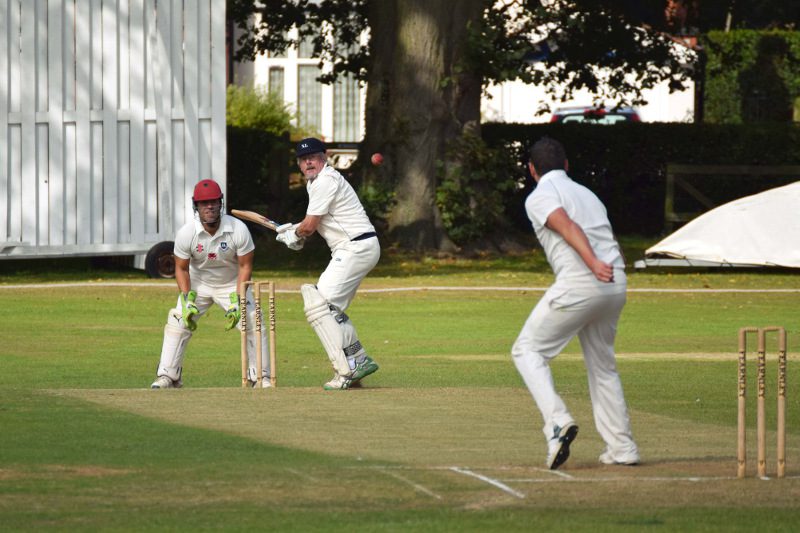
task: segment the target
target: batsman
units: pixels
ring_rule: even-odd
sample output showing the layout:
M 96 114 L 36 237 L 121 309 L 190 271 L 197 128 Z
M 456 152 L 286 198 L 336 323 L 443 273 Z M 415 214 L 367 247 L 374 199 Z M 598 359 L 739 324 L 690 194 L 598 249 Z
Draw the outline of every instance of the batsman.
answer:
M 214 180 L 206 179 L 198 182 L 193 191 L 194 218 L 178 230 L 174 243 L 175 273 L 179 294 L 176 306 L 168 312 L 156 381 L 150 387 L 154 389 L 177 388 L 182 386 L 182 366 L 188 342 L 197 328 L 199 320 L 215 302 L 224 310 L 226 322 L 225 330 L 233 330 L 240 321 L 238 290 L 252 275 L 255 246 L 248 228 L 239 220 L 224 213 L 221 187 Z M 252 291 L 247 288 L 247 331 L 248 383 L 255 388 L 257 382 L 255 330 L 255 312 Z M 262 356 L 262 388 L 271 387 L 268 353 Z M 268 352 L 266 332 L 262 331 L 262 347 Z
M 362 379 L 378 370 L 379 366 L 366 352 L 359 339 L 355 328 L 345 311 L 352 301 L 361 282 L 377 263 L 380 256 L 380 247 L 376 232 L 353 188 L 340 173 L 327 163 L 326 147 L 320 139 L 308 138 L 299 142 L 296 151 L 297 163 L 306 178 L 309 201 L 305 217 L 300 223 L 283 225 L 278 228 L 277 240 L 293 250 L 302 250 L 306 238 L 317 232 L 324 238 L 332 253 L 330 262 L 316 284 L 304 284 L 301 288 L 307 320 L 321 341 L 335 372 L 333 378 L 322 386 L 327 390 L 341 390 L 350 388 Z

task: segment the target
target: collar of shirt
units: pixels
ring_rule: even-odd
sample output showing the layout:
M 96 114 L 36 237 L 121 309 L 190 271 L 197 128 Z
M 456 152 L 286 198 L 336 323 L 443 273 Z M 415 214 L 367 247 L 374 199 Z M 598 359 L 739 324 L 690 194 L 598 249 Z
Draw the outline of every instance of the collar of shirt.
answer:
M 548 172 L 540 177 L 539 184 L 548 181 L 552 179 L 565 178 L 570 179 L 565 170 L 556 169 Z

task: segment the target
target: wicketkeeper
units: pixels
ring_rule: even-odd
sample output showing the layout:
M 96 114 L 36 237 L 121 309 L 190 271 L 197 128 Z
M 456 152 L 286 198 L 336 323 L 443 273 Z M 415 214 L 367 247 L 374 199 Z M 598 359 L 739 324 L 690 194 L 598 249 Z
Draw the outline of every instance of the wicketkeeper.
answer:
M 154 389 L 182 387 L 182 366 L 188 341 L 197 327 L 199 320 L 215 302 L 225 310 L 226 330 L 234 330 L 240 319 L 238 291 L 243 282 L 251 280 L 255 247 L 249 231 L 244 222 L 223 213 L 223 195 L 218 184 L 212 180 L 201 180 L 195 187 L 192 199 L 195 213 L 195 218 L 177 231 L 174 245 L 175 273 L 179 294 L 176 307 L 170 310 L 167 316 L 157 378 L 150 387 Z M 251 289 L 247 288 L 247 326 L 248 382 L 253 386 L 257 385 L 255 325 L 255 311 Z M 265 352 L 262 356 L 262 387 L 271 387 L 266 332 L 262 330 L 262 344 Z
M 316 285 L 304 284 L 301 288 L 307 320 L 318 336 L 330 360 L 335 372 L 334 377 L 322 387 L 327 390 L 347 389 L 379 369 L 378 365 L 366 352 L 359 339 L 355 328 L 345 311 L 352 301 L 361 282 L 377 263 L 380 256 L 380 248 L 376 232 L 354 190 L 341 174 L 327 163 L 326 148 L 323 142 L 315 138 L 306 138 L 297 145 L 296 153 L 298 165 L 307 179 L 309 202 L 305 218 L 299 224 L 286 224 L 278 228 L 277 240 L 294 250 L 301 250 L 306 238 L 318 231 L 332 251 L 331 260 Z

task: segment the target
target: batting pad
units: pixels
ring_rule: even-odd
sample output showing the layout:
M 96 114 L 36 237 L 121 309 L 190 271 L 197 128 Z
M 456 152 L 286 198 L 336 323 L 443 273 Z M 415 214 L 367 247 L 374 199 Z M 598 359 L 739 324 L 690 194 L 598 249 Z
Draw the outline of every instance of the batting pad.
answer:
M 304 309 L 307 320 L 318 336 L 336 372 L 341 375 L 348 375 L 351 370 L 343 349 L 344 338 L 340 326 L 330 311 L 328 302 L 318 291 L 315 285 L 305 284 L 300 287 L 304 302 Z

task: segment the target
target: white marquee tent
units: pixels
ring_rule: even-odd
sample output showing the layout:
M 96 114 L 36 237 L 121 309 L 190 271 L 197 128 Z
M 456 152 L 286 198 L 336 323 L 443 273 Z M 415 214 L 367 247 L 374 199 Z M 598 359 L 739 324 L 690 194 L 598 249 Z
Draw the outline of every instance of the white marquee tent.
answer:
M 747 267 L 770 266 L 800 268 L 800 181 L 735 200 L 711 210 L 696 218 L 646 251 L 644 260 L 635 262 L 636 269 L 651 266 Z

